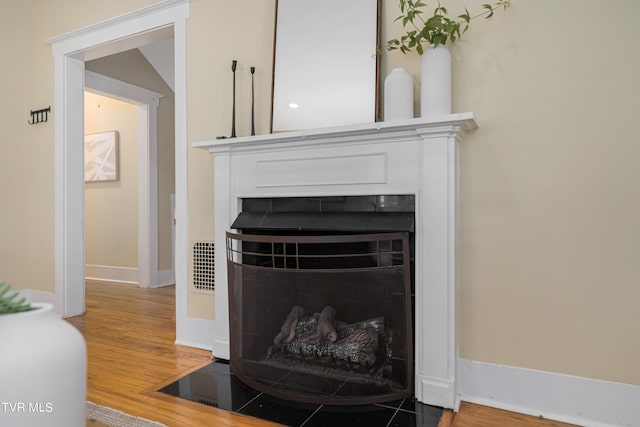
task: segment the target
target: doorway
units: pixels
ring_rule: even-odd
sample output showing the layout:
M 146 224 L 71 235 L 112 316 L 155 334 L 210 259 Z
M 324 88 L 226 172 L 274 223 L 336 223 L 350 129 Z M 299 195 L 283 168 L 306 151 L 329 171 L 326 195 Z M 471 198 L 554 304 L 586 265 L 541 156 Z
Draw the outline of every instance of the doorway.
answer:
M 98 131 L 112 131 L 118 138 L 118 173 L 114 180 L 106 182 L 86 182 L 87 210 L 92 206 L 89 202 L 99 195 L 113 198 L 112 203 L 100 209 L 85 212 L 85 256 L 92 258 L 86 260 L 86 277 L 98 280 L 131 283 L 144 287 L 159 287 L 175 283 L 172 255 L 172 230 L 173 222 L 171 194 L 174 194 L 175 179 L 174 106 L 174 93 L 137 50 L 105 57 L 87 64 L 87 67 L 109 73 L 111 67 L 120 70 L 119 78 L 126 79 L 144 78 L 146 85 L 158 89 L 160 93 L 91 71 L 85 71 L 85 135 Z M 100 246 L 91 245 L 91 238 L 102 234 Z M 111 233 L 105 230 L 112 229 L 117 232 Z
M 55 303 L 57 311 L 67 317 L 85 313 L 84 292 L 85 263 L 84 248 L 84 117 L 83 108 L 85 61 L 132 49 L 156 41 L 174 37 L 176 120 L 175 142 L 176 246 L 175 250 L 176 296 L 176 327 L 179 340 L 181 322 L 186 318 L 187 244 L 187 224 L 188 212 L 186 192 L 186 36 L 186 19 L 189 13 L 189 2 L 185 0 L 160 2 L 146 8 L 69 33 L 47 40 L 52 45 L 55 62 L 55 214 Z

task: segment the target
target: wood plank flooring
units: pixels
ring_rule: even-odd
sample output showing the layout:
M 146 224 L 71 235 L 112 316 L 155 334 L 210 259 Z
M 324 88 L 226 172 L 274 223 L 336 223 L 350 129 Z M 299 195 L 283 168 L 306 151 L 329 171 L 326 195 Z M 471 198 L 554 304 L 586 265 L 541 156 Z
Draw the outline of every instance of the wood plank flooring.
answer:
M 175 289 L 171 287 L 155 289 L 143 289 L 130 285 L 87 281 L 86 292 L 87 314 L 66 319 L 83 333 L 87 344 L 88 358 L 87 399 L 98 404 L 108 406 L 127 413 L 163 423 L 170 427 L 249 426 L 258 427 L 276 425 L 269 422 L 236 414 L 160 393 L 155 390 L 211 362 L 211 352 L 175 345 Z M 570 425 L 476 405 L 463 403 L 459 413 L 446 412 L 440 424 L 445 427 L 493 426 L 552 427 L 570 426 Z

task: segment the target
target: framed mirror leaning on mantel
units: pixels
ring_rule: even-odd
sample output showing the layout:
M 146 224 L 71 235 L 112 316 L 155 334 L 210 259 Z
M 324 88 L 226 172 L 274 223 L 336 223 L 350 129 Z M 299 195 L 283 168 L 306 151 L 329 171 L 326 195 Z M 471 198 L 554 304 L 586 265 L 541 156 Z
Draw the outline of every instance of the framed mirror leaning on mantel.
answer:
M 378 80 L 379 0 L 276 0 L 276 30 L 274 48 L 274 58 L 272 108 L 272 132 L 303 130 L 374 122 L 378 116 Z

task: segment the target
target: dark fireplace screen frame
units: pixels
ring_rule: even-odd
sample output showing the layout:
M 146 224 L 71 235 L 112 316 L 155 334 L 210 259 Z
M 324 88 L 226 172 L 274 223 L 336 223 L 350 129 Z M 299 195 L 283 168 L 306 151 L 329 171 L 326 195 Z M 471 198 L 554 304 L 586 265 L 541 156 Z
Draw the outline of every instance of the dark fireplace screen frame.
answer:
M 336 235 L 269 235 L 237 234 L 228 232 L 226 237 L 229 293 L 230 335 L 230 366 L 235 375 L 248 386 L 274 396 L 294 401 L 340 405 L 367 404 L 394 400 L 413 396 L 414 379 L 410 252 L 409 232 L 397 232 Z

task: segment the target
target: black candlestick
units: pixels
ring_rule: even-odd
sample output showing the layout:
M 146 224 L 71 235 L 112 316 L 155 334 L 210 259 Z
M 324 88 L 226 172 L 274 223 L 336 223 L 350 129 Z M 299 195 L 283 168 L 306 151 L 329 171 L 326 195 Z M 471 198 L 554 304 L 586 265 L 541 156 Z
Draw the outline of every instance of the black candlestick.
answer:
M 233 74 L 233 95 L 232 116 L 232 123 L 231 138 L 236 137 L 235 120 L 235 108 L 236 88 L 236 84 L 235 73 L 237 65 L 237 60 L 233 60 L 232 63 L 231 67 Z
M 254 79 L 255 67 L 253 66 L 249 68 L 251 73 L 252 78 L 252 82 L 251 103 L 251 134 L 252 136 L 256 134 L 255 131 L 254 109 Z

